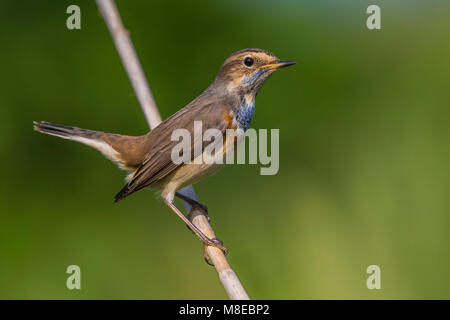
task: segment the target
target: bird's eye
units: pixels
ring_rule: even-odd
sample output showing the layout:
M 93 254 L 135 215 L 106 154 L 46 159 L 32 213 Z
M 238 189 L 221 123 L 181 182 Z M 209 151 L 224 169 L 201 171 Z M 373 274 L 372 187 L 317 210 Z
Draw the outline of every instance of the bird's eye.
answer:
M 250 57 L 246 57 L 244 60 L 244 64 L 248 67 L 252 66 L 254 62 L 254 60 Z

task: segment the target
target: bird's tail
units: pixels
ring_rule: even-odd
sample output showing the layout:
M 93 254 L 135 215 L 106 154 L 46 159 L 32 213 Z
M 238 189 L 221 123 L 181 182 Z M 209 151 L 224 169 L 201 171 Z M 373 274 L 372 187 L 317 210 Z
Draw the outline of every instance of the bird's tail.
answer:
M 40 132 L 59 137 L 72 140 L 78 141 L 83 143 L 89 145 L 95 140 L 99 140 L 104 133 L 102 132 L 95 131 L 73 127 L 56 124 L 51 123 L 43 121 L 41 122 L 34 121 L 34 130 Z
M 90 130 L 50 123 L 42 121 L 43 122 L 34 122 L 34 130 L 43 133 L 71 140 L 77 141 L 94 148 L 100 151 L 105 156 L 119 166 L 119 168 L 133 172 L 128 176 L 130 177 L 134 174 L 141 164 L 147 151 L 150 147 L 149 142 L 145 136 L 127 136 Z M 115 202 L 125 197 L 130 193 L 127 185 L 116 197 Z
M 39 132 L 79 142 L 99 150 L 103 155 L 124 170 L 131 171 L 136 170 L 144 158 L 146 151 L 150 148 L 146 136 L 128 136 L 84 129 L 45 122 L 38 122 L 34 121 L 34 130 Z
M 129 170 L 133 170 L 134 168 L 133 164 L 129 164 L 126 159 L 127 154 L 118 149 L 116 140 L 120 140 L 120 139 L 128 141 L 134 137 L 130 137 L 90 130 L 50 123 L 45 121 L 39 122 L 34 121 L 34 130 L 40 132 L 51 135 L 79 142 L 99 150 L 103 155 L 118 165 L 120 169 Z

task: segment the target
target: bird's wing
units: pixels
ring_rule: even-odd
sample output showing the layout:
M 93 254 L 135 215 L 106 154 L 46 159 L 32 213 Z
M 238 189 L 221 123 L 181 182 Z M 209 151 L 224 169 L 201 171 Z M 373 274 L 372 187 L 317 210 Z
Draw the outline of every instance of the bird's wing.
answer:
M 151 149 L 144 158 L 144 160 L 134 173 L 131 179 L 119 193 L 114 197 L 116 202 L 133 193 L 141 189 L 149 186 L 165 177 L 183 164 L 177 164 L 173 162 L 171 156 L 172 150 L 180 141 L 172 141 L 171 137 L 174 130 L 183 128 L 188 130 L 191 136 L 191 160 L 200 155 L 201 150 L 194 150 L 194 121 L 202 121 L 202 131 L 204 132 L 208 129 L 215 128 L 224 133 L 226 129 L 231 127 L 232 119 L 229 118 L 231 108 L 229 103 L 220 103 L 209 101 L 206 103 L 195 103 L 193 102 L 164 121 L 149 133 L 153 143 Z M 210 143 L 215 140 L 206 142 L 201 141 L 202 150 Z

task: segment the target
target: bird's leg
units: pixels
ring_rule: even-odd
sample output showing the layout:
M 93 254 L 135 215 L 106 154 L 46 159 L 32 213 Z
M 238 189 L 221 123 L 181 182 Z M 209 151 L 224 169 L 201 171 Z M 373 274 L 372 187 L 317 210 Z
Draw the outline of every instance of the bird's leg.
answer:
M 203 244 L 204 248 L 204 259 L 209 265 L 213 265 L 209 260 L 209 256 L 207 252 L 207 247 L 210 246 L 215 247 L 221 250 L 226 255 L 228 252 L 228 248 L 224 247 L 222 241 L 216 238 L 209 238 L 201 232 L 201 230 L 196 227 L 174 204 L 164 199 L 164 202 L 182 219 L 195 234 L 199 237 Z
M 208 212 L 208 210 L 206 206 L 201 204 L 197 201 L 178 192 L 177 191 L 174 195 L 181 199 L 185 201 L 191 205 L 191 208 L 187 215 L 187 217 L 191 222 L 192 220 L 192 214 L 196 211 L 194 210 L 198 210 L 203 213 L 206 217 L 208 221 L 208 223 L 210 222 L 210 218 Z M 186 224 L 186 227 L 192 232 L 194 231 L 190 229 L 189 225 Z
M 201 211 L 206 217 L 210 223 L 210 219 L 207 206 L 204 205 L 193 199 L 182 194 L 176 191 L 175 196 L 185 201 L 191 205 L 191 209 L 187 216 L 190 221 L 193 213 L 196 209 L 197 210 Z

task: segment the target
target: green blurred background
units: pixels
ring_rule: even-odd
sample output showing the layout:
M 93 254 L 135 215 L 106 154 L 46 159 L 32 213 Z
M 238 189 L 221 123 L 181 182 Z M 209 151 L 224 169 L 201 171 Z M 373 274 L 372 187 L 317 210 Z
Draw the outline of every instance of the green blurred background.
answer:
M 258 94 L 253 128 L 280 128 L 280 170 L 276 176 L 259 176 L 259 165 L 230 165 L 210 179 L 195 185 L 199 199 L 209 207 L 215 232 L 230 250 L 229 261 L 253 299 L 383 299 L 450 298 L 450 151 L 449 147 L 450 3 L 446 1 L 116 1 L 123 19 L 130 33 L 164 119 L 185 105 L 210 84 L 224 59 L 235 50 L 254 46 L 272 51 L 282 59 L 298 60 L 297 66 L 275 73 Z M 139 135 L 149 130 L 104 22 L 93 1 L 1 1 L 1 10 L 0 142 L 2 174 L 0 198 L 0 298 L 43 299 L 221 299 L 227 297 L 214 269 L 203 263 L 201 245 L 172 212 L 149 191 L 143 191 L 113 206 L 113 196 L 123 186 L 125 174 L 95 151 L 83 145 L 33 132 L 32 120 L 42 120 L 111 132 Z M 370 3 L 381 6 L 382 30 L 370 31 L 366 28 L 366 9 Z M 67 265 L 80 265 L 83 289 L 70 291 L 65 287 Z M 70 4 L 80 5 L 82 30 L 69 31 L 66 27 L 66 8 Z M 373 263 L 381 267 L 381 290 L 366 289 L 366 268 Z

